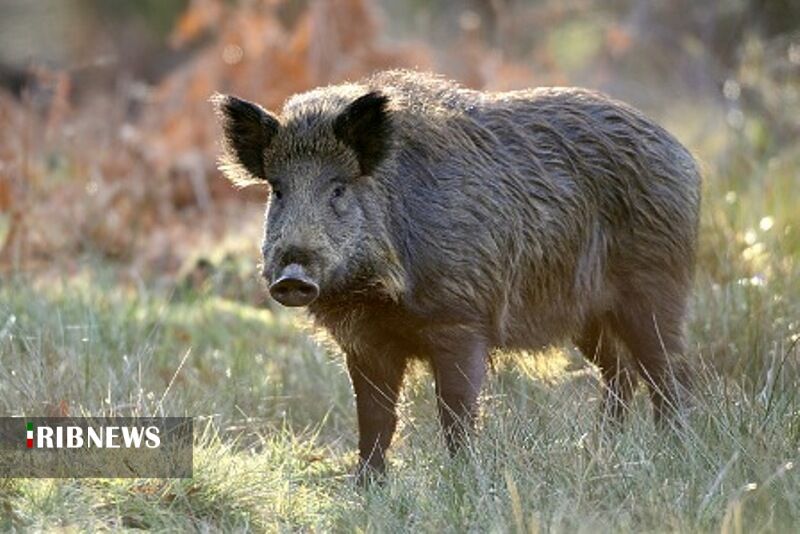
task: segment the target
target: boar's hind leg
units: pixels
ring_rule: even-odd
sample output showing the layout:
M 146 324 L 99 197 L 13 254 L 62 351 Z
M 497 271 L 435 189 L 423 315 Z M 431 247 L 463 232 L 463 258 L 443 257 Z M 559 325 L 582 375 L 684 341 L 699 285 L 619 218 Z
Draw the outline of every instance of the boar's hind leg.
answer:
M 460 339 L 456 336 L 448 336 L 440 341 L 431 358 L 434 372 L 440 420 L 448 448 L 454 454 L 461 446 L 467 433 L 472 430 L 477 412 L 477 401 L 485 377 L 488 348 L 486 342 L 465 336 Z
M 672 420 L 682 409 L 682 393 L 687 384 L 687 376 L 682 364 L 682 356 L 684 349 L 682 330 L 684 307 L 682 300 L 662 294 L 657 304 L 641 300 L 630 300 L 615 313 L 615 329 L 630 351 L 641 375 L 648 385 L 657 423 L 663 425 Z
M 357 475 L 360 483 L 367 482 L 372 474 L 382 474 L 385 470 L 385 454 L 391 442 L 397 424 L 396 405 L 403 378 L 407 360 L 402 357 L 379 359 L 362 358 L 348 355 L 347 360 L 349 372 L 355 393 L 359 431 L 359 453 L 360 457 Z
M 628 408 L 633 392 L 633 378 L 624 359 L 626 355 L 620 353 L 614 339 L 610 336 L 612 331 L 599 320 L 595 319 L 589 321 L 575 342 L 585 357 L 597 365 L 601 373 L 604 382 L 603 403 L 604 413 L 608 415 L 614 420 L 621 422 Z

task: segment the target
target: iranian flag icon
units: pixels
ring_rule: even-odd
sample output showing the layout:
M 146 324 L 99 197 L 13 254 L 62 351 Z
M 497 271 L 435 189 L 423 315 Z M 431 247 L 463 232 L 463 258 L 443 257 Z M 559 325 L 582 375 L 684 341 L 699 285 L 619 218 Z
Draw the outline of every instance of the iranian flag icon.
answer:
M 27 425 L 27 431 L 26 435 L 27 441 L 27 448 L 33 448 L 33 443 L 34 427 L 33 422 L 28 422 Z

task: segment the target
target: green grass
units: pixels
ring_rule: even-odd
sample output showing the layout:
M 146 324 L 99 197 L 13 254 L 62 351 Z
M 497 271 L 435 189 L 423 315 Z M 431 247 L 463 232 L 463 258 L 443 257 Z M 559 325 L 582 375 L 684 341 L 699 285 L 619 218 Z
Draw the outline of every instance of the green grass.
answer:
M 687 429 L 672 436 L 655 430 L 644 390 L 638 393 L 632 415 L 620 433 L 611 432 L 598 416 L 598 375 L 569 348 L 544 355 L 501 355 L 484 391 L 480 431 L 460 458 L 448 458 L 438 433 L 430 375 L 418 368 L 407 384 L 387 484 L 364 491 L 354 487 L 347 476 L 355 464 L 356 429 L 353 400 L 341 359 L 312 336 L 301 315 L 255 305 L 253 273 L 236 267 L 236 256 L 218 262 L 224 271 L 197 288 L 178 283 L 175 289 L 121 282 L 115 269 L 102 263 L 89 264 L 80 275 L 61 281 L 22 276 L 0 280 L 0 415 L 94 414 L 189 415 L 196 417 L 195 477 L 189 480 L 0 480 L 0 530 L 151 528 L 156 530 L 487 531 L 793 531 L 800 522 L 800 477 L 797 465 L 800 442 L 800 212 L 795 201 L 800 155 L 798 148 L 749 155 L 745 139 L 705 139 L 692 145 L 705 157 L 706 186 L 700 261 L 689 331 L 691 360 L 696 363 L 695 407 Z

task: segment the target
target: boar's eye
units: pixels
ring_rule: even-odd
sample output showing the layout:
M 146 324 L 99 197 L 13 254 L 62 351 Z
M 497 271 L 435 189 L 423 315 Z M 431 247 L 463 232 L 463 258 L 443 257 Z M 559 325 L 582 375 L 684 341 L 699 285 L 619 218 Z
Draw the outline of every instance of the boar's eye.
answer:
M 273 187 L 272 192 L 273 195 L 275 199 L 280 200 L 282 197 L 282 192 L 276 188 Z
M 334 199 L 339 198 L 343 196 L 345 191 L 345 187 L 342 185 L 338 185 L 333 189 L 332 196 Z

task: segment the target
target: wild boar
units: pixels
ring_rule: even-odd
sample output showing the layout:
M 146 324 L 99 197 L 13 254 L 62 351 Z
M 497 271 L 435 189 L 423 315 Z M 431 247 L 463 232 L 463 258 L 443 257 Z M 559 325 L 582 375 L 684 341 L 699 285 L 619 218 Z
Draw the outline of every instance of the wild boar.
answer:
M 599 369 L 605 381 L 604 407 L 615 417 L 622 417 L 637 374 L 648 384 L 657 419 L 663 420 L 679 402 L 686 375 L 679 357 L 684 351 L 683 329 L 694 269 L 701 181 L 694 158 L 674 137 L 634 108 L 596 92 L 575 88 L 547 88 L 497 93 L 473 91 L 437 76 L 413 71 L 386 71 L 356 82 L 320 88 L 289 98 L 279 116 L 234 96 L 213 97 L 223 130 L 221 169 L 235 183 L 267 182 L 271 189 L 263 243 L 264 277 L 275 300 L 287 306 L 306 306 L 318 325 L 327 330 L 345 354 L 356 399 L 359 430 L 360 473 L 385 471 L 385 455 L 396 426 L 396 404 L 407 363 L 412 357 L 429 361 L 434 374 L 441 422 L 450 451 L 456 451 L 473 424 L 491 350 L 536 349 L 572 340 Z

